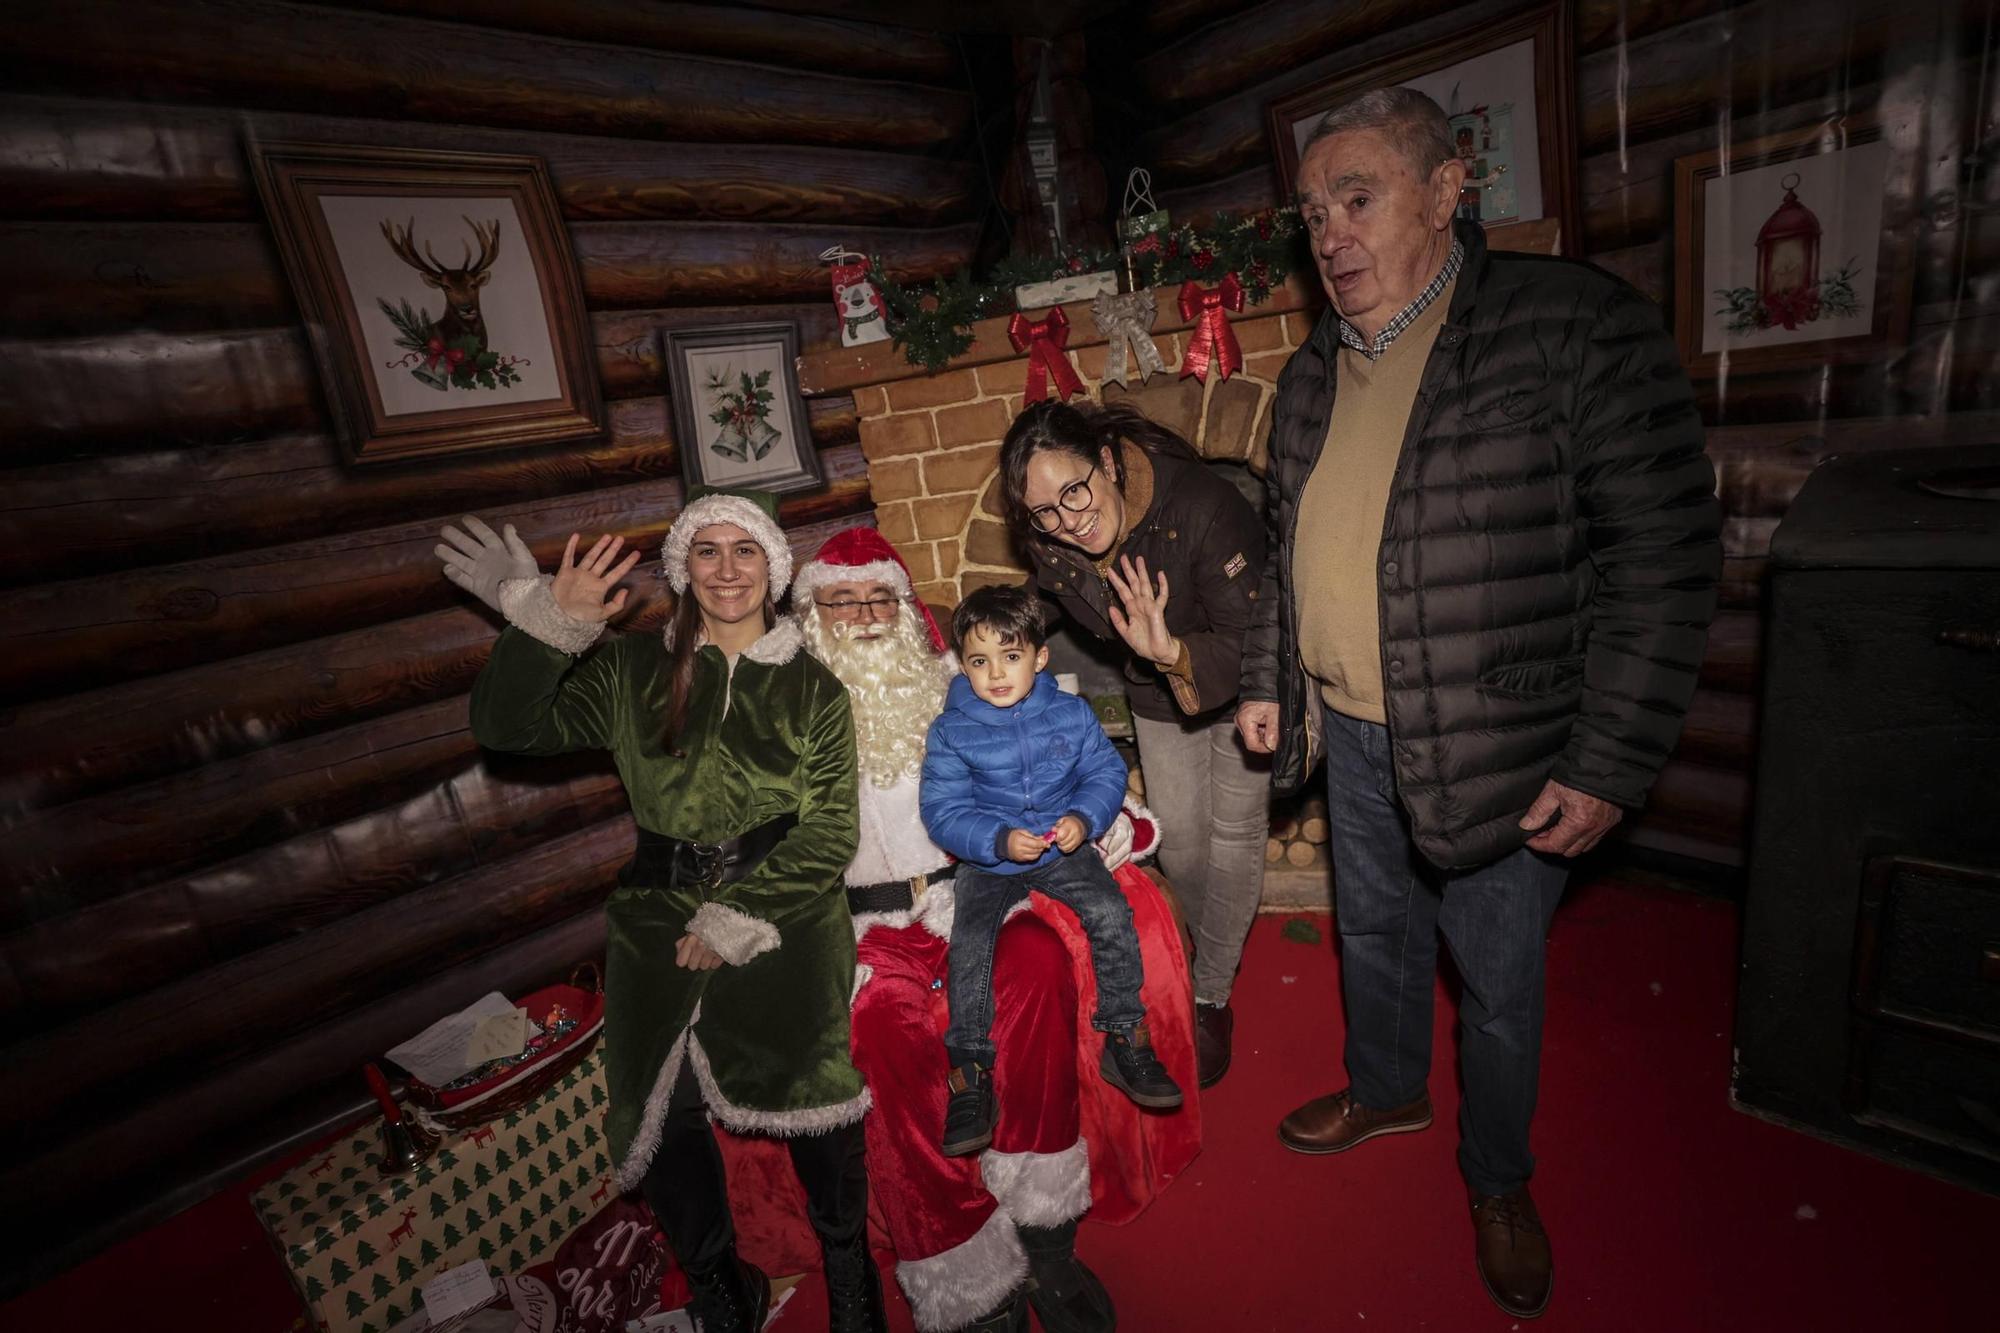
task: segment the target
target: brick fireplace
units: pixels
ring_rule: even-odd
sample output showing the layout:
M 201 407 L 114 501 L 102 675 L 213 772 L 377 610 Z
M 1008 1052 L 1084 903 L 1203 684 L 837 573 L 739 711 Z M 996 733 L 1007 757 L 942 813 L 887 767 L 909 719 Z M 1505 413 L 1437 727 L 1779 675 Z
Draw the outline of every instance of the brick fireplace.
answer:
M 802 391 L 809 395 L 849 390 L 854 396 L 878 527 L 905 558 L 921 599 L 946 610 L 980 585 L 1019 582 L 1026 576 L 1001 517 L 995 474 L 1000 441 L 1022 405 L 1028 359 L 1011 347 L 1004 317 L 979 322 L 970 348 L 936 375 L 925 374 L 888 342 L 808 353 L 797 363 Z M 1152 333 L 1168 368 L 1141 385 L 1129 366 L 1130 388 L 1102 383 L 1107 347 L 1095 328 L 1088 300 L 1064 306 L 1070 329 L 1068 357 L 1093 397 L 1130 401 L 1149 416 L 1181 433 L 1208 457 L 1246 461 L 1259 470 L 1274 383 L 1285 361 L 1311 327 L 1317 307 L 1297 277 L 1230 321 L 1245 358 L 1242 371 L 1223 382 L 1211 372 L 1207 383 L 1178 376 L 1189 325 L 1178 316 L 1177 289 L 1158 289 L 1159 314 Z

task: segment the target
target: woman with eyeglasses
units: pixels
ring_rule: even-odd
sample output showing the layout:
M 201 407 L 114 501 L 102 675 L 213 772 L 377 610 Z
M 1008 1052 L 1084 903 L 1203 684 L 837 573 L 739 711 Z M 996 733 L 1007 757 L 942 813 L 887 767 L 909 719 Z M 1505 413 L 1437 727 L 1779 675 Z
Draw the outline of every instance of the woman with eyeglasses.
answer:
M 1082 631 L 1122 649 L 1148 801 L 1161 822 L 1160 866 L 1181 900 L 1193 943 L 1199 1074 L 1203 1088 L 1223 1077 L 1231 1058 L 1230 990 L 1261 892 L 1269 813 L 1269 767 L 1243 750 L 1233 720 L 1245 635 L 1252 622 L 1265 548 L 1264 523 L 1238 489 L 1211 470 L 1184 439 L 1128 407 L 1047 400 L 1024 409 L 1008 431 L 999 460 L 1004 504 L 1012 527 L 1030 555 L 1034 585 Z

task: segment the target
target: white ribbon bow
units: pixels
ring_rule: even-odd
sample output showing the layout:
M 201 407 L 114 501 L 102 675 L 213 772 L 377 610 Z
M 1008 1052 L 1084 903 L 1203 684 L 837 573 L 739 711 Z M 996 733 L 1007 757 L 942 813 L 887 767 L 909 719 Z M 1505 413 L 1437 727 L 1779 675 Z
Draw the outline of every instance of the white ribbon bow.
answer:
M 1165 369 L 1165 363 L 1149 332 L 1157 317 L 1156 294 L 1149 289 L 1125 293 L 1102 293 L 1093 300 L 1092 315 L 1098 331 L 1108 342 L 1104 382 L 1127 386 L 1127 348 L 1135 356 L 1141 371 L 1141 380 Z

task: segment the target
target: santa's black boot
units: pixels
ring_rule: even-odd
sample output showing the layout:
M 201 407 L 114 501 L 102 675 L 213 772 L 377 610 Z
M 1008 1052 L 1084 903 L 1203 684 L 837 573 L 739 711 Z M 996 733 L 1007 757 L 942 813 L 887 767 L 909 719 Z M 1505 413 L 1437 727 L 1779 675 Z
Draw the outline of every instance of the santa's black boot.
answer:
M 1000 1307 L 987 1315 L 957 1327 L 950 1333 L 1027 1333 L 1030 1327 L 1028 1303 L 1024 1293 L 1017 1291 Z
M 1116 1313 L 1108 1293 L 1093 1273 L 1075 1257 L 1074 1246 L 1077 1224 L 1075 1219 L 1050 1227 L 1016 1226 L 1029 1262 L 1028 1298 L 1047 1333 L 1110 1333 L 1116 1326 Z

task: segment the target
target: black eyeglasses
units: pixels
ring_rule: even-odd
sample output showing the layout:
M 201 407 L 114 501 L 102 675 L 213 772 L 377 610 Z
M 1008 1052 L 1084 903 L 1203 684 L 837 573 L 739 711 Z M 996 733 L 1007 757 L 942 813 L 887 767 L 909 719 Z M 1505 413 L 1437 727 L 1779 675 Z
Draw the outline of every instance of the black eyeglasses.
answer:
M 900 600 L 892 596 L 884 596 L 865 599 L 844 598 L 823 602 L 815 597 L 815 604 L 843 618 L 856 615 L 864 610 L 870 618 L 879 618 L 893 615 Z
M 1083 478 L 1064 487 L 1058 497 L 1057 506 L 1041 506 L 1028 510 L 1028 516 L 1034 528 L 1045 534 L 1054 534 L 1061 529 L 1062 520 L 1057 507 L 1073 513 L 1087 510 L 1092 502 L 1091 477 L 1097 472 L 1095 468 Z

